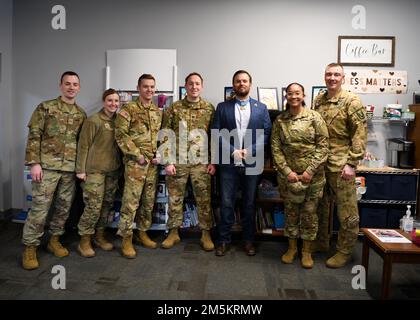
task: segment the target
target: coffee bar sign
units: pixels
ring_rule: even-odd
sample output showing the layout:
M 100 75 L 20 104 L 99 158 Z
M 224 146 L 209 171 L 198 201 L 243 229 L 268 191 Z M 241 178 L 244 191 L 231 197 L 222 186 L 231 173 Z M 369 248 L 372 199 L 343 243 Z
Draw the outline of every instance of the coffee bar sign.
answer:
M 403 94 L 407 93 L 407 71 L 374 70 L 362 70 L 345 68 L 345 81 L 343 88 L 355 93 L 382 93 Z
M 366 66 L 389 67 L 393 67 L 395 64 L 395 37 L 387 36 L 378 37 L 374 36 L 338 36 L 338 62 L 347 66 Z

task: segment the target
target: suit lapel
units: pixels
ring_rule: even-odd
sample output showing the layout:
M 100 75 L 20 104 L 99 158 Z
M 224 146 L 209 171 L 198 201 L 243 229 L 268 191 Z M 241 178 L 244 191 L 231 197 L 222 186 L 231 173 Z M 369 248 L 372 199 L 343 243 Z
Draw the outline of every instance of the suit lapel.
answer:
M 232 128 L 233 129 L 237 128 L 236 124 L 235 111 L 235 100 L 231 100 L 229 101 L 228 102 L 227 109 L 228 115 L 227 119 L 229 120 L 228 127 Z
M 250 99 L 250 117 L 249 122 L 247 128 L 248 129 L 252 129 L 254 126 L 255 119 L 257 115 L 258 111 L 258 106 L 257 101 L 251 98 Z

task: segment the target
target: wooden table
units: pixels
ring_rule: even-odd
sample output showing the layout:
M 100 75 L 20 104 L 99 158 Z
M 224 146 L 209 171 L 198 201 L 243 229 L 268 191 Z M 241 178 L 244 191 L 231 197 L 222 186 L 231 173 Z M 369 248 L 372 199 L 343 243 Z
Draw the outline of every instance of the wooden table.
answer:
M 361 230 L 364 236 L 362 259 L 362 264 L 365 268 L 367 278 L 368 273 L 369 255 L 369 249 L 372 248 L 376 253 L 380 255 L 383 260 L 383 267 L 381 291 L 381 299 L 387 299 L 389 298 L 392 269 L 392 263 L 420 263 L 420 247 L 412 243 L 385 243 L 376 238 L 367 228 L 362 228 Z M 405 237 L 411 240 L 411 235 L 396 229 L 401 234 Z

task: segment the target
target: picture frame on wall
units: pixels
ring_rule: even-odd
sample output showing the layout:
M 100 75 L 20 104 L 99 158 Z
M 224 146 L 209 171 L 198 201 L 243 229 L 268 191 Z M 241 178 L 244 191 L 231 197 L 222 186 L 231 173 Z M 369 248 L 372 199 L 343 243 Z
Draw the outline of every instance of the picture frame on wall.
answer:
M 287 99 L 286 94 L 287 96 L 287 87 L 282 87 L 282 109 L 283 111 L 286 110 Z
M 179 100 L 181 100 L 185 98 L 187 94 L 186 88 L 184 86 L 180 86 L 179 89 Z
M 413 94 L 413 104 L 420 104 L 420 92 L 414 91 Z
M 233 87 L 229 86 L 225 86 L 227 87 L 224 87 L 224 101 L 226 101 L 234 99 L 235 95 L 234 94 Z
M 266 105 L 268 110 L 280 110 L 279 105 L 279 101 L 277 88 L 275 87 L 257 87 L 257 90 L 258 100 Z
M 314 109 L 314 102 L 316 97 L 317 97 L 321 90 L 325 90 L 328 88 L 325 86 L 313 86 L 312 89 L 311 105 L 311 109 Z
M 395 36 L 338 36 L 338 62 L 345 66 L 365 66 L 388 67 L 394 67 L 395 63 Z

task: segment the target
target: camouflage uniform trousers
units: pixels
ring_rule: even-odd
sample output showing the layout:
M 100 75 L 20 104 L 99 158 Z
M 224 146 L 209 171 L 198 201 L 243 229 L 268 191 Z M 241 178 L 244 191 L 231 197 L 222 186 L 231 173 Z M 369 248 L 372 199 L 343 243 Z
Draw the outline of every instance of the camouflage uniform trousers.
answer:
M 342 180 L 340 172 L 326 172 L 326 178 L 327 182 L 324 191 L 324 195 L 319 203 L 318 212 L 319 225 L 317 239 L 322 242 L 326 242 L 329 241 L 329 232 L 330 210 L 332 201 L 335 200 L 337 207 L 338 218 L 340 225 L 337 244 L 337 251 L 346 254 L 351 254 L 356 243 L 359 230 L 359 216 L 357 202 L 357 197 L 355 183 L 355 179 L 347 180 Z
M 115 171 L 107 174 L 97 173 L 93 173 L 87 174 L 86 181 L 81 184 L 83 191 L 83 198 L 85 206 L 84 211 L 80 218 L 78 225 L 78 229 L 79 235 L 91 235 L 95 233 L 95 230 L 105 230 L 107 223 L 109 214 L 113 207 L 118 184 L 119 172 Z
M 197 164 L 195 165 L 176 165 L 176 176 L 166 176 L 166 180 L 169 196 L 169 207 L 167 227 L 170 229 L 178 228 L 182 225 L 183 219 L 183 209 L 184 195 L 188 179 L 190 176 L 193 191 L 198 213 L 198 219 L 200 230 L 210 230 L 213 225 L 213 218 L 211 208 L 211 176 L 207 172 L 208 164 Z
M 318 222 L 317 209 L 319 201 L 322 197 L 325 183 L 326 182 L 324 172 L 322 171 L 314 175 L 310 184 L 298 197 L 302 199 L 297 200 L 294 194 L 287 190 L 288 182 L 283 183 L 286 190 L 286 193 L 284 197 L 285 217 L 285 226 L 284 233 L 286 237 L 295 239 L 300 238 L 304 240 L 312 241 L 316 239 L 318 228 Z
M 69 172 L 59 171 L 53 170 L 43 169 L 43 178 L 41 182 L 32 182 L 32 207 L 29 213 L 23 229 L 23 235 L 22 240 L 23 244 L 28 245 L 39 246 L 40 240 L 44 233 L 44 228 L 48 213 L 54 199 L 54 210 L 50 221 L 49 232 L 53 235 L 60 235 L 64 234 L 64 229 L 66 221 L 69 215 L 71 206 L 75 195 L 75 172 Z
M 132 228 L 135 217 L 137 228 L 143 231 L 147 231 L 150 227 L 152 223 L 152 214 L 155 200 L 158 172 L 158 167 L 154 165 L 150 164 L 141 165 L 134 161 L 128 160 L 125 164 L 125 169 L 124 176 L 125 182 L 121 210 L 120 220 L 117 234 L 123 237 L 132 235 Z M 136 215 L 140 202 L 141 206 L 137 216 Z

